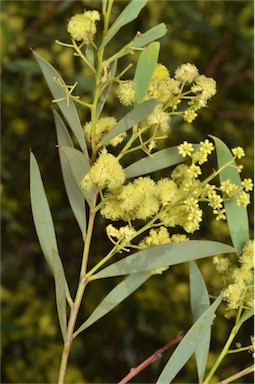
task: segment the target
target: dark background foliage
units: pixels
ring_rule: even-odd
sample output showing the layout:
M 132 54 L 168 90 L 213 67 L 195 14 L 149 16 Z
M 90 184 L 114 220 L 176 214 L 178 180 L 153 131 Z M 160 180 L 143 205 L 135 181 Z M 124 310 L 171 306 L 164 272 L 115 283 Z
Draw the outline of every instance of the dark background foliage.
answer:
M 54 44 L 54 40 L 68 41 L 66 26 L 69 17 L 86 9 L 100 9 L 101 1 L 70 1 L 62 0 L 42 1 L 2 1 L 1 19 L 2 99 L 2 280 L 2 383 L 54 383 L 56 380 L 62 345 L 54 301 L 54 282 L 39 247 L 31 215 L 29 196 L 29 148 L 32 148 L 38 159 L 54 219 L 61 254 L 72 292 L 76 289 L 81 257 L 82 243 L 77 225 L 72 216 L 64 191 L 57 152 L 55 131 L 50 104 L 51 97 L 41 73 L 33 58 L 29 47 L 33 48 L 56 67 L 69 84 L 79 79 L 79 90 L 84 93 L 90 93 L 93 83 L 87 79 L 87 71 L 81 68 L 70 52 Z M 166 22 L 168 33 L 161 40 L 160 62 L 167 66 L 171 75 L 180 63 L 193 62 L 202 73 L 217 80 L 218 93 L 192 125 L 173 120 L 171 133 L 165 145 L 176 145 L 185 140 L 193 142 L 205 139 L 210 133 L 224 140 L 229 147 L 244 146 L 247 155 L 243 162 L 245 169 L 243 177 L 252 177 L 253 168 L 253 1 L 149 1 L 136 21 L 122 29 L 119 34 L 112 42 L 112 49 L 116 50 L 122 43 L 130 41 L 138 29 L 143 32 L 161 22 Z M 74 343 L 70 359 L 67 381 L 78 383 L 95 383 L 116 382 L 147 357 L 177 335 L 180 330 L 188 330 L 191 324 L 189 312 L 188 272 L 185 264 L 172 268 L 161 277 L 154 277 L 111 313 L 80 335 Z M 87 299 L 82 306 L 80 322 L 88 315 L 118 280 L 96 283 L 87 290 Z M 215 222 L 207 212 L 202 228 L 193 238 L 203 238 L 231 243 L 226 224 Z M 228 335 L 231 322 L 220 313 L 213 329 L 213 341 L 209 362 L 211 366 Z M 226 359 L 218 374 L 219 381 L 249 364 L 250 358 L 247 353 Z M 217 294 L 222 286 L 213 265 L 209 260 L 199 263 L 211 294 Z M 154 382 L 170 355 L 169 350 L 162 358 L 136 377 L 141 383 Z M 109 245 L 103 234 L 104 221 L 100 219 L 93 244 L 93 262 L 104 254 Z M 195 364 L 192 358 L 174 382 L 189 383 L 196 381 Z M 113 96 L 105 111 L 118 117 L 125 114 Z M 244 344 L 248 344 L 252 325 L 247 323 L 237 339 Z M 128 2 L 116 0 L 113 10 L 113 20 Z M 120 66 L 124 66 L 127 60 L 135 61 L 135 55 L 121 61 Z M 248 375 L 237 382 L 242 383 L 252 382 Z M 90 118 L 80 110 L 82 122 Z M 252 229 L 253 219 L 251 208 L 249 214 Z

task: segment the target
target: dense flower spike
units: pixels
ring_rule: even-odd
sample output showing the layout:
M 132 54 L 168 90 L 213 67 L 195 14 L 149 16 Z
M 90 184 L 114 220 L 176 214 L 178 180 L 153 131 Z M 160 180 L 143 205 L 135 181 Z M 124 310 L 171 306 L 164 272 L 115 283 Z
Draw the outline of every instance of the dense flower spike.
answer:
M 179 196 L 180 196 L 180 192 L 176 183 L 172 180 L 168 178 L 163 178 L 165 179 L 162 179 L 157 182 L 158 194 L 160 203 L 164 206 L 166 205 L 175 203 Z
M 86 175 L 81 182 L 81 188 L 85 190 L 89 190 L 95 187 L 102 189 L 107 188 L 110 190 L 114 189 L 120 186 L 124 183 L 125 179 L 125 175 L 124 171 L 119 162 L 117 158 L 111 154 L 110 154 L 104 149 L 97 160 Z
M 134 82 L 130 80 L 126 81 L 122 81 L 119 85 L 117 92 L 117 97 L 118 97 L 120 102 L 125 106 L 127 106 L 131 105 L 134 101 L 135 93 L 134 86 Z
M 140 177 L 135 179 L 133 183 L 129 183 L 121 188 L 120 188 L 105 196 L 104 206 L 101 210 L 101 214 L 108 219 L 116 220 L 121 219 L 126 221 L 138 219 L 146 220 L 157 213 L 160 205 L 157 196 L 157 190 L 156 183 L 148 177 Z
M 238 206 L 242 206 L 245 207 L 250 204 L 250 195 L 247 193 L 243 191 L 241 192 L 237 195 L 237 197 L 236 201 Z
M 152 76 L 151 81 L 156 81 L 160 82 L 165 81 L 170 79 L 170 77 L 168 69 L 163 65 L 159 63 L 156 66 L 156 67 Z
M 109 132 L 113 129 L 117 122 L 115 118 L 113 117 L 102 117 L 97 120 L 95 130 L 94 141 L 95 139 L 95 144 L 98 145 L 102 138 Z M 84 127 L 84 131 L 87 143 L 90 144 L 91 140 L 92 130 L 92 126 L 91 122 L 87 122 Z M 121 143 L 125 138 L 126 137 L 126 133 L 125 132 L 115 137 L 109 141 L 109 144 L 114 147 Z
M 233 197 L 236 193 L 238 189 L 238 186 L 232 183 L 231 183 L 229 179 L 226 180 L 222 182 L 221 183 L 220 189 L 230 197 Z
M 216 83 L 214 79 L 206 77 L 205 75 L 200 75 L 195 79 L 195 83 L 191 88 L 192 92 L 193 92 L 200 95 L 202 99 L 206 100 L 206 101 L 216 94 Z
M 242 251 L 242 255 L 239 259 L 240 263 L 240 267 L 233 270 L 232 277 L 232 282 L 223 292 L 223 299 L 227 302 L 228 310 L 234 310 L 238 309 L 241 304 L 245 306 L 245 308 L 254 308 L 254 241 L 248 241 L 244 246 Z
M 157 125 L 164 134 L 169 128 L 170 119 L 172 114 L 183 116 L 184 121 L 191 123 L 195 120 L 198 115 L 197 111 L 202 108 L 207 106 L 208 101 L 216 92 L 216 82 L 211 78 L 201 75 L 195 65 L 189 63 L 183 64 L 177 68 L 173 77 L 171 77 L 166 67 L 158 62 L 152 75 L 147 93 L 141 102 L 150 99 L 157 99 L 161 102 L 161 106 L 157 106 L 154 112 L 147 118 L 146 123 L 148 127 Z M 119 100 L 125 107 L 133 104 L 135 95 L 134 88 L 134 84 L 133 80 L 126 80 L 124 81 L 118 80 L 119 84 L 117 91 L 117 96 Z M 181 103 L 185 103 L 184 108 L 177 109 Z M 189 90 L 185 89 L 189 86 Z
M 239 146 L 234 148 L 233 147 L 232 152 L 234 155 L 235 156 L 239 159 L 240 159 L 245 156 L 245 153 L 242 147 Z
M 194 150 L 193 146 L 192 144 L 187 142 L 188 141 L 184 141 L 183 144 L 179 145 L 178 150 L 180 154 L 184 157 L 189 156 L 191 156 L 191 154 Z
M 198 70 L 195 65 L 188 63 L 187 64 L 183 64 L 175 70 L 175 79 L 185 83 L 191 84 L 197 77 L 199 74 Z
M 160 105 L 159 104 L 149 116 L 146 121 L 149 126 L 151 126 L 155 125 L 164 133 L 169 129 L 170 115 L 170 114 L 164 111 L 163 112 L 163 107 Z
M 246 178 L 242 181 L 242 185 L 245 191 L 246 192 L 251 191 L 253 190 L 253 186 L 254 186 L 251 178 L 246 179 Z
M 133 238 L 136 236 L 136 232 L 134 228 L 127 225 L 128 226 L 120 227 L 119 229 L 115 228 L 112 224 L 109 224 L 106 228 L 106 232 L 108 236 L 110 239 L 115 238 L 116 238 L 119 244 L 123 247 L 128 246 Z
M 165 227 L 181 227 L 188 233 L 192 233 L 200 228 L 204 211 L 200 208 L 200 202 L 206 202 L 216 216 L 216 220 L 226 220 L 226 210 L 223 205 L 225 199 L 234 198 L 237 205 L 247 206 L 250 201 L 249 194 L 236 185 L 227 180 L 223 181 L 219 187 L 208 183 L 203 183 L 199 180 L 199 176 L 203 174 L 200 166 L 195 163 L 202 164 L 208 161 L 208 157 L 214 149 L 213 144 L 206 139 L 204 142 L 200 141 L 200 147 L 195 151 L 194 146 L 186 141 L 179 146 L 179 153 L 184 157 L 190 157 L 192 164 L 188 166 L 184 164 L 179 164 L 172 172 L 170 178 L 161 179 L 156 183 L 149 177 L 140 177 L 129 183 L 113 189 L 105 195 L 102 208 L 101 213 L 105 218 L 113 220 L 123 220 L 128 222 L 139 219 L 144 220 L 152 218 L 154 222 Z M 253 184 L 251 179 L 246 179 L 242 182 L 242 186 L 248 190 L 252 189 Z
M 79 41 L 83 41 L 87 44 L 89 44 L 93 42 L 94 36 L 97 30 L 96 27 L 96 21 L 100 20 L 100 14 L 95 10 L 91 11 L 86 11 L 82 14 L 77 14 L 72 17 L 69 21 L 67 26 L 67 30 L 71 36 L 72 39 Z
M 149 236 L 147 236 L 139 243 L 139 247 L 140 247 L 143 249 L 162 244 L 168 243 L 171 241 L 170 238 L 167 228 L 163 226 L 159 227 L 161 228 L 155 229 L 151 229 L 149 233 Z

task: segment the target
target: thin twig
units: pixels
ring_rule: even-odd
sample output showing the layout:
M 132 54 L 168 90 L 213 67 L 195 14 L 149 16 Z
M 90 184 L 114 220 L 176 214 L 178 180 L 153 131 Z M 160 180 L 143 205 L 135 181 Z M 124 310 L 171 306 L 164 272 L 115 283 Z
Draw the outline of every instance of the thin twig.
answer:
M 254 371 L 254 367 L 253 365 L 249 367 L 248 367 L 237 373 L 217 383 L 220 384 L 227 384 L 233 382 L 233 381 L 251 373 Z
M 160 358 L 165 351 L 170 348 L 174 345 L 178 343 L 183 337 L 184 336 L 184 332 L 180 332 L 177 336 L 164 346 L 151 355 L 150 357 L 145 360 L 139 365 L 135 368 L 132 368 L 128 375 L 127 375 L 117 384 L 125 384 L 143 370 L 149 365 Z

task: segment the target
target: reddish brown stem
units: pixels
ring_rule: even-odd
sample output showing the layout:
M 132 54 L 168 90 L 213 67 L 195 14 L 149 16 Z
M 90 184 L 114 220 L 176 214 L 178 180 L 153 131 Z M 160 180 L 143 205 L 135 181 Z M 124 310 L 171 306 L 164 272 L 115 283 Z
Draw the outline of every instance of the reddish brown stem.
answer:
M 132 368 L 128 375 L 127 375 L 117 384 L 125 384 L 143 370 L 149 365 L 160 358 L 161 358 L 163 352 L 170 348 L 174 345 L 178 343 L 183 337 L 184 336 L 184 332 L 180 332 L 177 336 L 168 343 L 154 353 L 148 358 L 135 368 Z

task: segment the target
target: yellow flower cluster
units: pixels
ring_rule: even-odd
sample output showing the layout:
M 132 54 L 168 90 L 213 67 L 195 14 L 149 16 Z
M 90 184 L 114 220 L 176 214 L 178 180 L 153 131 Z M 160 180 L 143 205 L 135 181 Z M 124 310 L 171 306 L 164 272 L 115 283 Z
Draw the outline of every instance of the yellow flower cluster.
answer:
M 77 41 L 83 41 L 86 43 L 84 44 L 89 44 L 93 42 L 94 36 L 97 30 L 96 27 L 96 21 L 100 21 L 100 15 L 98 11 L 94 10 L 92 11 L 86 11 L 82 14 L 77 14 L 72 17 L 69 21 L 67 26 L 67 30 L 68 32 L 71 36 L 71 38 Z
M 194 84 L 191 88 L 192 92 L 199 95 L 200 96 L 202 100 L 208 100 L 213 96 L 216 94 L 216 83 L 214 79 L 206 77 L 205 75 L 200 75 L 195 78 L 195 80 Z
M 175 234 L 170 237 L 167 228 L 163 226 L 159 227 L 161 228 L 155 229 L 151 229 L 149 232 L 149 236 L 147 236 L 139 243 L 139 247 L 143 249 L 146 249 L 155 246 L 172 242 L 177 242 L 177 243 L 190 240 L 185 234 Z
M 93 165 L 90 170 L 85 176 L 81 182 L 81 188 L 84 190 L 89 190 L 95 187 L 101 189 L 108 188 L 109 190 L 116 189 L 124 183 L 125 179 L 125 173 L 117 158 L 111 154 L 108 153 L 106 149 L 104 149 L 99 156 L 97 160 Z
M 178 104 L 178 99 L 182 98 L 181 89 L 185 85 L 191 84 L 190 92 L 196 95 L 191 97 L 190 98 L 190 102 L 189 115 L 199 109 L 206 106 L 207 101 L 216 93 L 216 83 L 214 80 L 203 75 L 199 75 L 198 69 L 192 64 L 188 63 L 186 64 L 182 64 L 175 72 L 174 78 L 171 77 L 166 67 L 161 64 L 157 64 L 151 79 L 147 94 L 143 100 L 155 98 L 168 106 L 173 106 L 175 111 Z M 126 81 L 120 81 L 117 94 L 121 103 L 126 106 L 132 104 L 134 100 L 134 82 L 130 80 Z M 185 91 L 185 95 L 189 94 Z
M 207 139 L 204 142 L 200 140 L 200 145 L 199 149 L 194 152 L 194 148 L 192 144 L 185 141 L 180 145 L 179 144 L 178 150 L 180 154 L 184 157 L 188 156 L 192 158 L 192 160 L 193 164 L 197 162 L 198 162 L 199 166 L 208 161 L 208 155 L 209 155 L 213 152 L 214 148 L 213 144 Z
M 155 215 L 159 209 L 159 202 L 157 198 L 157 189 L 156 184 L 150 177 L 139 177 L 133 181 L 109 193 L 105 196 L 104 205 L 101 210 L 101 214 L 108 219 L 115 220 L 121 219 L 127 221 L 138 219 L 145 220 Z
M 229 179 L 225 180 L 226 181 L 221 182 L 220 189 L 223 192 L 229 197 L 235 199 L 238 206 L 242 206 L 245 207 L 250 204 L 250 197 L 249 193 L 246 192 L 251 191 L 252 191 L 253 187 L 253 183 L 251 178 L 247 179 L 244 179 L 241 184 L 244 190 L 240 189 L 236 184 L 231 183 Z
M 98 145 L 99 143 L 106 134 L 113 129 L 117 122 L 115 118 L 113 117 L 103 117 L 98 119 L 96 123 L 94 141 L 95 139 L 95 144 Z M 90 144 L 91 140 L 91 136 L 92 126 L 91 122 L 87 122 L 84 126 L 84 132 L 87 143 Z M 126 135 L 125 131 L 124 133 L 118 135 L 109 141 L 109 144 L 114 147 L 115 147 L 119 144 L 125 139 Z
M 159 227 L 161 228 L 155 229 L 151 229 L 149 233 L 149 236 L 147 236 L 139 243 L 139 247 L 140 247 L 143 249 L 149 248 L 155 246 L 168 243 L 171 241 L 170 238 L 167 228 L 163 226 Z
M 169 113 L 165 112 L 162 105 L 159 105 L 155 107 L 154 111 L 150 114 L 146 120 L 146 122 L 148 125 L 149 126 L 156 126 L 160 129 L 162 133 L 166 133 L 166 132 L 169 128 L 170 117 Z
M 151 79 L 147 94 L 142 101 L 150 99 L 158 99 L 163 104 L 167 103 L 171 97 L 175 97 L 179 93 L 180 89 L 180 83 L 176 79 L 170 78 L 169 72 L 165 66 L 161 64 L 157 64 Z M 134 91 L 134 82 L 130 80 L 126 81 L 121 81 L 117 91 L 117 95 L 121 103 L 126 106 L 131 105 L 134 101 L 135 92 Z
M 138 102 L 142 102 L 151 99 L 156 99 L 160 101 L 160 104 L 156 106 L 149 116 L 140 123 L 140 129 L 142 126 L 144 132 L 148 129 L 153 128 L 153 135 L 150 139 L 146 139 L 146 149 L 149 145 L 150 140 L 154 141 L 162 139 L 167 132 L 171 129 L 170 123 L 171 119 L 171 115 L 177 115 L 182 116 L 184 120 L 191 124 L 198 115 L 197 111 L 207 105 L 207 101 L 216 93 L 216 84 L 214 80 L 203 75 L 199 75 L 199 72 L 195 65 L 189 63 L 183 64 L 175 70 L 174 77 L 171 77 L 166 67 L 158 62 L 152 75 L 146 95 Z M 127 80 L 123 81 L 118 79 L 119 85 L 117 89 L 117 96 L 121 104 L 128 106 L 133 104 L 135 99 L 135 85 L 134 80 Z M 181 103 L 185 103 L 184 107 L 178 108 Z M 185 155 L 185 147 L 183 153 Z
M 183 64 L 175 70 L 175 79 L 179 80 L 178 81 L 190 84 L 197 78 L 199 74 L 198 70 L 195 65 L 188 63 L 187 64 Z
M 239 259 L 240 263 L 240 267 L 233 270 L 232 281 L 233 281 L 223 292 L 223 299 L 227 302 L 227 306 L 229 310 L 234 310 L 238 309 L 242 304 L 244 308 L 253 308 L 254 304 L 254 241 L 249 240 L 244 246 L 242 251 L 242 255 Z
M 245 156 L 245 153 L 242 147 L 238 146 L 239 147 L 232 148 L 232 152 L 236 158 L 237 157 L 239 159 L 240 159 Z
M 223 181 L 218 189 L 223 193 L 223 197 L 216 193 L 216 187 L 207 183 L 201 192 L 201 196 L 208 201 L 208 205 L 213 208 L 213 213 L 217 215 L 216 220 L 226 219 L 225 213 L 226 211 L 223 207 L 223 201 L 227 198 L 234 198 L 238 206 L 246 207 L 250 202 L 250 196 L 247 192 L 253 190 L 253 183 L 250 178 L 242 180 L 242 186 L 244 190 L 240 189 L 236 184 L 232 183 L 228 180 Z M 189 172 L 195 180 L 202 172 L 200 167 L 196 163 L 200 165 L 208 161 L 208 155 L 210 155 L 214 149 L 213 144 L 206 139 L 204 142 L 200 142 L 200 146 L 198 150 L 194 151 L 194 148 L 192 144 L 185 141 L 178 147 L 180 153 L 184 158 L 188 156 L 193 161 L 188 170 L 185 170 L 182 164 L 182 170 Z M 242 158 L 245 154 L 243 148 L 237 147 L 232 149 L 232 153 L 234 154 L 234 158 Z M 185 190 L 190 190 L 194 187 L 194 183 L 191 183 L 186 180 Z M 182 179 L 183 175 L 181 175 Z
M 149 231 L 149 235 L 144 238 L 139 244 L 139 248 L 146 249 L 155 246 L 172 242 L 176 242 L 187 241 L 190 239 L 185 235 L 179 234 L 172 235 L 170 238 L 167 228 L 163 226 L 159 227 L 161 228 L 156 229 L 152 229 Z M 169 266 L 164 266 L 162 267 L 156 268 L 152 270 L 151 269 L 151 274 L 154 275 L 161 274 L 169 268 Z
M 118 97 L 121 104 L 125 106 L 129 106 L 129 105 L 133 104 L 135 95 L 134 85 L 134 81 L 130 80 L 126 80 L 128 81 L 122 81 L 119 86 L 117 90 L 117 97 Z
M 115 238 L 121 244 L 126 244 L 136 236 L 131 222 L 135 220 L 151 220 L 151 228 L 160 226 L 160 228 L 151 230 L 150 234 L 138 246 L 144 248 L 170 241 L 167 229 L 178 226 L 188 233 L 192 233 L 200 228 L 204 211 L 200 208 L 200 202 L 206 202 L 216 216 L 216 220 L 226 220 L 226 211 L 223 205 L 224 199 L 235 198 L 238 205 L 246 206 L 249 202 L 249 195 L 246 191 L 250 191 L 253 186 L 252 179 L 244 179 L 242 185 L 245 190 L 239 188 L 228 179 L 221 183 L 220 187 L 199 180 L 199 176 L 202 174 L 201 165 L 208 161 L 208 157 L 214 150 L 213 144 L 207 140 L 200 142 L 200 146 L 196 148 L 186 141 L 179 146 L 179 153 L 184 157 L 190 157 L 191 165 L 181 164 L 177 165 L 169 177 L 163 178 L 156 182 L 149 177 L 139 177 L 127 183 L 125 181 L 125 173 L 117 158 L 103 149 L 98 158 L 81 182 L 82 189 L 87 190 L 92 188 L 105 189 L 99 208 L 102 216 L 113 221 L 122 220 L 127 222 L 128 226 L 117 229 L 112 226 L 108 226 L 107 233 L 110 239 Z M 97 127 L 98 136 L 95 140 L 100 140 L 101 134 L 115 125 L 115 120 L 110 118 L 103 118 L 98 120 Z M 91 128 L 90 122 L 85 127 L 88 133 Z M 239 149 L 236 156 L 241 152 Z
M 230 197 L 233 197 L 236 193 L 238 189 L 238 186 L 235 184 L 231 183 L 229 179 L 226 180 L 222 182 L 221 181 L 220 189 Z
M 106 232 L 109 238 L 112 240 L 112 238 L 116 238 L 118 242 L 121 246 L 125 246 L 129 244 L 134 237 L 136 236 L 136 232 L 134 228 L 128 225 L 126 226 L 120 227 L 119 229 L 115 228 L 112 224 L 109 224 L 106 228 Z
M 253 190 L 253 186 L 254 186 L 251 178 L 246 179 L 246 178 L 242 181 L 242 185 L 244 189 L 246 192 L 251 191 Z
M 102 216 L 108 219 L 115 220 L 123 220 L 129 222 L 136 219 L 145 220 L 152 218 L 160 225 L 167 227 L 181 226 L 187 233 L 192 233 L 200 228 L 200 224 L 202 220 L 202 211 L 199 206 L 197 197 L 200 183 L 195 177 L 193 173 L 189 172 L 189 167 L 181 164 L 172 172 L 171 178 L 162 178 L 156 183 L 149 177 L 140 177 L 105 194 L 101 211 Z M 186 192 L 189 186 L 190 191 Z M 198 193 L 201 194 L 203 190 Z

